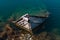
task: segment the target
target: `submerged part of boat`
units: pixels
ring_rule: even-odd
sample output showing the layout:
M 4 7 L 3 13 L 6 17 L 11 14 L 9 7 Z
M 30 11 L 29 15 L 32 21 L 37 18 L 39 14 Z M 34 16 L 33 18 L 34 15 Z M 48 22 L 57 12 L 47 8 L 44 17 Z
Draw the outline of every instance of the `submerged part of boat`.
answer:
M 37 27 L 43 23 L 44 23 L 44 21 L 48 18 L 48 14 L 46 17 L 40 16 L 42 17 L 38 16 L 32 16 L 28 14 L 26 14 L 24 15 L 15 21 L 12 22 L 16 24 L 16 26 L 17 26 L 25 30 L 32 30 Z
M 32 30 L 33 29 L 42 24 L 46 19 L 47 18 L 43 18 L 35 17 L 30 17 L 30 22 L 29 22 L 31 25 Z

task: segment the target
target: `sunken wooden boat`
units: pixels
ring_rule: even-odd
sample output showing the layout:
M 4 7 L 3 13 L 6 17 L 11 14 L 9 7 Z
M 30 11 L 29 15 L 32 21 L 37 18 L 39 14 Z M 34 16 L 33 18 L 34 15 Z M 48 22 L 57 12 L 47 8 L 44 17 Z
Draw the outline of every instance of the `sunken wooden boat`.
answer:
M 32 34 L 34 33 L 31 31 L 36 31 L 34 30 L 40 28 L 38 27 L 43 27 L 39 25 L 42 25 L 44 22 L 45 24 L 45 22 L 47 19 L 49 15 L 43 16 L 34 16 L 27 14 L 24 15 L 20 17 L 20 18 L 15 21 L 13 21 L 11 22 L 15 24 L 14 25 L 18 28 L 25 30 Z

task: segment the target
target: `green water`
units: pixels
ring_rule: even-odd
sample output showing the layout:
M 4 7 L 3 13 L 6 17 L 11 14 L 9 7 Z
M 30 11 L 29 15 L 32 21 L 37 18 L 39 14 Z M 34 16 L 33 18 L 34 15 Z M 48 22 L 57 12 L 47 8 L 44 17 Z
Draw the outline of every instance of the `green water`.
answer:
M 19 17 L 27 13 L 29 13 L 31 15 L 39 15 L 41 11 L 42 10 L 46 10 L 46 6 L 43 4 L 41 0 L 0 0 L 0 17 L 1 15 L 0 20 L 4 20 L 5 20 L 10 17 L 12 16 L 12 17 L 16 16 L 17 17 L 18 16 Z M 4 19 L 2 19 L 2 18 L 3 18 Z
M 50 13 L 51 14 L 49 19 L 48 20 L 47 24 L 45 25 L 47 25 L 46 29 L 49 31 L 54 33 L 55 35 L 56 33 L 57 40 L 60 40 L 60 0 L 44 0 L 43 2 L 46 4 L 47 8 Z
M 17 19 L 21 16 L 27 13 L 29 13 L 31 15 L 40 15 L 45 14 L 44 11 L 47 11 L 45 4 L 40 0 L 0 0 L 0 21 L 3 21 L 1 22 L 0 23 L 0 29 L 4 27 L 2 26 L 4 23 L 5 22 L 10 18 L 15 17 L 13 18 Z
M 29 13 L 31 15 L 40 15 L 41 14 L 41 10 L 47 10 L 49 11 L 51 15 L 50 16 L 47 22 L 46 26 L 46 30 L 53 33 L 57 35 L 57 38 L 60 38 L 60 1 L 58 0 L 0 0 L 0 20 L 2 20 L 3 22 L 1 23 L 0 21 L 0 28 L 4 27 L 1 25 L 5 23 L 4 22 L 5 21 L 9 18 L 11 17 L 15 17 L 16 19 L 25 14 L 25 13 Z M 44 2 L 44 3 L 43 4 L 43 2 Z M 43 12 L 44 12 L 45 11 L 43 11 Z

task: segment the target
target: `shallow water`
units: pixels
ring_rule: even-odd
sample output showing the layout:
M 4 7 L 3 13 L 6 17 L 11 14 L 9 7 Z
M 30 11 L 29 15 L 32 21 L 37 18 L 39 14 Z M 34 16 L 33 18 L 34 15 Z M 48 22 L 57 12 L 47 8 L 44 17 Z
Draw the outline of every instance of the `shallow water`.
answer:
M 46 24 L 46 28 L 48 31 L 55 33 L 59 37 L 58 35 L 60 35 L 60 1 L 59 0 L 42 0 L 42 2 L 41 2 L 41 0 L 0 0 L 0 15 L 1 17 L 0 17 L 0 20 L 5 20 L 11 16 L 11 14 L 14 14 L 12 16 L 16 15 L 16 13 L 19 13 L 19 14 L 17 14 L 17 16 L 20 15 L 20 16 L 26 13 L 29 13 L 33 15 L 40 12 L 41 9 L 42 10 L 42 9 L 47 9 L 50 12 L 50 16 L 47 22 L 47 24 Z M 42 3 L 42 2 L 44 2 Z M 45 3 L 43 4 L 43 3 Z M 2 17 L 3 16 L 3 18 Z M 45 5 L 44 5 L 45 4 Z

